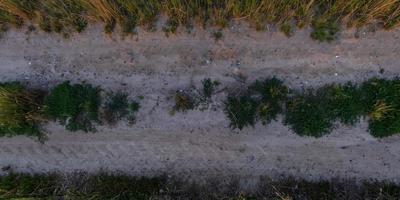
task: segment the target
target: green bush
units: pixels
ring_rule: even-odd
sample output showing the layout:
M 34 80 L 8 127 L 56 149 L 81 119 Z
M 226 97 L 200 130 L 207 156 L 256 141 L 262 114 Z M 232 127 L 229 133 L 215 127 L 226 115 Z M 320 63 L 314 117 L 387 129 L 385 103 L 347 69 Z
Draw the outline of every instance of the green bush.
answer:
M 104 110 L 105 110 L 105 118 L 104 118 L 109 124 L 113 124 L 114 123 L 118 120 L 122 119 L 123 117 L 127 117 L 128 120 L 131 124 L 135 122 L 135 114 L 139 109 L 139 104 L 136 102 L 128 102 L 128 94 L 119 92 L 111 95 L 109 99 L 106 103 Z
M 205 98 L 210 99 L 212 95 L 215 91 L 215 87 L 217 87 L 220 83 L 217 81 L 213 81 L 209 78 L 202 80 L 203 90 L 203 94 Z
M 362 93 L 358 86 L 350 83 L 343 85 L 332 85 L 326 86 L 318 90 L 324 91 L 330 108 L 329 109 L 335 117 L 337 119 L 342 123 L 348 125 L 353 125 L 358 122 L 365 112 L 365 107 L 362 101 Z
M 230 126 L 233 130 L 237 128 L 241 130 L 245 127 L 251 125 L 253 127 L 256 121 L 256 115 L 258 103 L 255 100 L 248 96 L 241 96 L 239 97 L 229 96 L 226 102 L 225 103 L 225 109 L 224 111 L 230 121 Z
M 321 42 L 330 42 L 337 39 L 337 34 L 339 31 L 337 24 L 333 23 L 334 22 L 317 20 L 312 24 L 313 32 L 312 30 L 311 36 L 312 38 Z
M 378 79 L 374 78 L 362 84 L 363 102 L 365 105 L 369 118 L 369 130 L 372 135 L 376 137 L 384 137 L 392 135 L 400 132 L 400 80 L 398 79 L 390 80 Z
M 86 132 L 91 131 L 95 131 L 91 121 L 98 121 L 98 109 L 100 104 L 99 89 L 95 88 L 88 84 L 76 84 L 72 85 L 68 82 L 63 83 L 58 85 L 50 91 L 50 95 L 46 97 L 45 102 L 45 112 L 52 118 L 60 120 L 63 124 L 67 124 L 66 125 L 67 130 L 73 131 L 82 130 Z
M 288 92 L 288 88 L 284 85 L 282 81 L 274 77 L 275 78 L 266 79 L 263 81 L 258 80 L 250 86 L 250 90 L 252 95 L 259 97 L 257 103 L 258 101 L 257 115 L 264 125 L 268 123 L 272 120 L 275 120 L 278 114 L 282 112 L 282 104 L 286 101 Z
M 283 24 L 280 26 L 280 31 L 284 33 L 286 35 L 284 36 L 291 37 L 294 33 L 294 31 L 291 25 L 287 23 Z
M 38 123 L 42 120 L 41 107 L 41 95 L 27 90 L 21 85 L 15 82 L 13 83 L 4 83 L 0 84 L 0 136 L 5 136 L 24 135 L 41 137 L 43 135 L 39 130 Z
M 307 136 L 320 137 L 328 133 L 332 129 L 333 121 L 335 118 L 335 116 L 331 109 L 323 90 L 318 90 L 317 92 L 309 91 L 304 94 L 299 94 L 293 97 L 288 101 L 286 105 L 285 124 L 289 125 L 296 133 L 302 136 Z

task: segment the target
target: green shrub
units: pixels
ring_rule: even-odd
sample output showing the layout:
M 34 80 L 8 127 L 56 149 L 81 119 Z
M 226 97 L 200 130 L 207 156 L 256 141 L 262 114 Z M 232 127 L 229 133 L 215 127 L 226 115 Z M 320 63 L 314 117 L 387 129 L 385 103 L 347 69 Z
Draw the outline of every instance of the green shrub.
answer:
M 376 137 L 384 137 L 392 135 L 400 132 L 400 80 L 398 79 L 392 80 L 376 79 L 372 79 L 362 84 L 363 102 L 366 106 L 366 111 L 369 117 L 369 130 L 372 135 Z
M 38 123 L 42 121 L 41 106 L 41 95 L 27 90 L 21 85 L 15 82 L 13 83 L 4 83 L 0 84 L 0 136 L 5 136 L 24 135 L 41 137 L 43 135 L 39 130 Z
M 210 99 L 215 90 L 215 86 L 216 88 L 220 83 L 217 81 L 213 81 L 209 78 L 202 80 L 203 89 L 203 93 L 206 98 L 209 99 Z
M 257 114 L 259 119 L 265 124 L 269 123 L 271 120 L 275 120 L 278 114 L 282 112 L 282 104 L 286 101 L 288 92 L 288 88 L 284 85 L 282 81 L 274 77 L 275 78 L 266 79 L 263 81 L 258 80 L 250 86 L 251 93 L 259 98 L 258 103 Z
M 326 86 L 320 89 L 320 90 L 324 91 L 327 98 L 327 102 L 329 105 L 331 111 L 340 122 L 347 125 L 353 125 L 358 122 L 365 112 L 365 108 L 362 102 L 362 95 L 361 91 L 358 86 L 350 83 L 343 85 L 334 85 Z
M 320 137 L 328 133 L 332 129 L 333 123 L 335 116 L 330 107 L 328 100 L 322 90 L 318 90 L 317 92 L 309 91 L 304 94 L 299 94 L 293 97 L 288 101 L 286 105 L 285 124 L 289 125 L 293 129 L 296 134 L 303 136 L 307 136 Z
M 63 83 L 58 85 L 52 89 L 49 96 L 45 100 L 45 112 L 51 117 L 59 120 L 66 125 L 67 130 L 73 131 L 82 130 L 86 132 L 91 131 L 95 131 L 91 121 L 98 121 L 98 109 L 100 104 L 99 89 L 95 88 L 88 84 L 76 84 L 72 85 L 68 82 Z
M 291 25 L 287 23 L 284 24 L 280 26 L 280 31 L 284 33 L 287 37 L 291 37 L 294 33 L 293 29 Z
M 237 128 L 241 130 L 245 127 L 251 125 L 253 127 L 256 121 L 256 116 L 257 108 L 258 104 L 257 101 L 252 98 L 248 96 L 244 95 L 239 97 L 229 96 L 228 97 L 227 101 L 224 103 L 225 107 L 224 111 L 230 121 L 230 126 L 233 130 Z
M 112 94 L 107 102 L 106 102 L 104 110 L 105 110 L 105 119 L 109 124 L 113 124 L 114 123 L 118 120 L 122 119 L 123 117 L 127 117 L 128 121 L 132 124 L 135 120 L 135 114 L 139 109 L 139 105 L 137 102 L 133 102 L 129 103 L 128 100 L 128 94 L 119 92 L 115 94 Z
M 107 122 L 111 124 L 116 122 L 118 120 L 125 116 L 128 112 L 127 108 L 129 107 L 128 98 L 127 100 L 128 94 L 119 92 L 115 94 L 111 94 L 111 95 L 105 106 L 105 118 Z
M 312 38 L 321 42 L 330 42 L 337 39 L 337 33 L 339 32 L 339 28 L 338 27 L 335 23 L 327 21 L 316 20 L 312 25 L 313 30 L 311 34 L 311 36 Z

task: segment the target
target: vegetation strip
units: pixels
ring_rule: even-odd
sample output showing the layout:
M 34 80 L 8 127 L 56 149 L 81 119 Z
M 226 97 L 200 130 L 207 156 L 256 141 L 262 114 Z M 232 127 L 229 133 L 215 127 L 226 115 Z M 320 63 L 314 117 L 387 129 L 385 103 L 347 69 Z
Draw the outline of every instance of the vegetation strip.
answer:
M 231 123 L 231 127 L 241 129 L 247 126 L 254 126 L 255 122 L 260 120 L 265 124 L 276 118 L 277 114 L 281 113 L 284 114 L 284 123 L 290 126 L 293 131 L 302 136 L 307 136 L 320 137 L 329 133 L 332 129 L 335 121 L 338 121 L 346 125 L 353 125 L 358 122 L 362 118 L 368 118 L 370 133 L 375 137 L 384 137 L 400 133 L 400 79 L 386 80 L 373 78 L 361 84 L 357 85 L 350 83 L 339 85 L 328 85 L 318 89 L 309 89 L 303 92 L 293 91 L 288 92 L 287 87 L 283 85 L 282 81 L 272 77 L 261 82 L 257 81 L 252 85 L 243 93 L 230 95 L 225 103 L 225 112 Z
M 135 33 L 135 26 L 140 25 L 145 26 L 147 30 L 152 31 L 155 27 L 155 22 L 161 14 L 167 15 L 168 19 L 162 29 L 168 34 L 176 32 L 178 26 L 182 25 L 190 29 L 196 22 L 205 25 L 217 25 L 221 27 L 227 26 L 231 20 L 244 19 L 258 30 L 264 30 L 271 24 L 277 25 L 286 36 L 291 36 L 295 29 L 311 25 L 314 29 L 310 36 L 320 41 L 330 41 L 336 39 L 339 26 L 344 25 L 348 27 L 358 27 L 366 25 L 377 24 L 387 29 L 397 27 L 400 22 L 400 2 L 395 0 L 371 0 L 367 1 L 357 0 L 314 0 L 306 1 L 296 0 L 292 1 L 270 0 L 194 0 L 190 1 L 182 0 L 53 0 L 33 1 L 29 0 L 1 0 L 0 5 L 0 18 L 1 30 L 6 30 L 10 25 L 18 27 L 28 24 L 31 31 L 36 26 L 45 31 L 61 33 L 66 36 L 73 32 L 82 32 L 89 23 L 101 22 L 105 24 L 104 29 L 105 33 L 111 33 L 118 25 L 124 34 Z M 214 33 L 216 40 L 222 36 L 221 31 Z
M 40 124 L 50 120 L 55 120 L 66 126 L 66 130 L 73 131 L 81 130 L 86 132 L 95 131 L 95 127 L 93 123 L 106 123 L 111 125 L 123 117 L 127 117 L 131 125 L 135 122 L 135 114 L 139 108 L 139 104 L 134 101 L 129 102 L 127 93 L 105 94 L 107 100 L 102 103 L 100 92 L 103 91 L 88 84 L 71 84 L 67 82 L 62 83 L 54 87 L 47 95 L 45 91 L 31 91 L 25 88 L 18 82 L 0 84 L 0 136 L 7 136 L 24 135 L 37 137 L 41 140 L 44 136 L 40 129 Z
M 246 192 L 241 189 L 239 181 L 233 178 L 230 180 L 208 180 L 205 184 L 200 185 L 193 182 L 183 181 L 175 178 L 157 177 L 152 178 L 140 177 L 134 177 L 118 174 L 111 174 L 103 173 L 90 175 L 83 173 L 68 175 L 46 174 L 38 174 L 34 175 L 9 173 L 11 174 L 0 177 L 0 199 L 69 199 L 73 200 L 88 199 L 96 200 L 111 199 L 117 200 L 134 199 L 228 199 L 236 200 L 255 199 L 361 199 L 400 199 L 400 187 L 394 184 L 372 181 L 359 183 L 349 180 L 337 180 L 313 182 L 291 178 L 282 178 L 279 180 L 272 180 L 261 176 L 259 182 L 254 188 L 254 192 Z
M 264 80 L 257 80 L 242 91 L 229 94 L 224 102 L 224 111 L 230 122 L 230 128 L 241 130 L 246 127 L 253 126 L 258 122 L 267 125 L 272 121 L 277 119 L 278 115 L 282 115 L 284 124 L 288 125 L 297 135 L 319 137 L 327 134 L 333 129 L 336 121 L 348 126 L 354 125 L 363 118 L 368 119 L 370 133 L 375 137 L 385 137 L 400 133 L 400 79 L 387 80 L 374 78 L 360 84 L 347 83 L 327 85 L 317 89 L 308 89 L 302 92 L 289 90 L 278 78 L 268 78 Z M 56 86 L 47 94 L 43 91 L 29 90 L 23 87 L 19 82 L 0 83 L 0 136 L 7 136 L 24 135 L 37 137 L 41 139 L 44 135 L 40 130 L 41 124 L 49 120 L 55 120 L 64 125 L 68 131 L 78 131 L 91 132 L 95 131 L 95 124 L 104 124 L 113 125 L 119 120 L 125 118 L 130 124 L 134 124 L 136 120 L 136 113 L 140 107 L 136 101 L 129 101 L 128 94 L 117 92 L 104 93 L 100 88 L 87 84 L 72 84 L 65 82 Z M 171 113 L 180 112 L 186 112 L 193 109 L 203 110 L 208 109 L 214 95 L 220 86 L 220 82 L 205 78 L 202 82 L 203 87 L 200 91 L 195 88 L 177 91 L 174 96 L 175 104 Z

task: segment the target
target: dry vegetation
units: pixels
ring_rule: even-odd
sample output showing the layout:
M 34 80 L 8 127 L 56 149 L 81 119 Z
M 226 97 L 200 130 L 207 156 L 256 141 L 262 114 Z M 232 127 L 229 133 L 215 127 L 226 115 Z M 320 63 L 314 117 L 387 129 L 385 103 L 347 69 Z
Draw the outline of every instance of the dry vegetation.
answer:
M 247 192 L 240 187 L 239 179 L 231 178 L 221 181 L 214 179 L 207 180 L 205 184 L 200 185 L 193 182 L 184 181 L 174 177 L 169 178 L 165 177 L 158 177 L 150 178 L 129 176 L 117 174 L 111 174 L 103 173 L 90 175 L 81 173 L 66 176 L 62 176 L 55 174 L 40 174 L 34 175 L 9 173 L 9 175 L 0 177 L 0 199 L 68 199 L 79 200 L 88 199 L 95 200 L 112 199 L 116 200 L 135 199 L 211 199 L 251 200 L 256 199 L 290 200 L 299 199 L 353 199 L 357 200 L 366 199 L 396 199 L 400 198 L 400 187 L 393 184 L 373 181 L 361 183 L 357 183 L 351 180 L 337 180 L 313 182 L 291 178 L 283 178 L 280 180 L 272 180 L 265 177 L 261 177 L 253 192 Z
M 378 24 L 385 28 L 393 28 L 399 25 L 400 19 L 400 1 L 396 0 L 276 0 L 196 0 L 189 1 L 183 0 L 62 0 L 42 0 L 38 1 L 26 0 L 0 0 L 0 21 L 4 26 L 11 25 L 19 27 L 25 23 L 38 25 L 42 29 L 46 31 L 62 32 L 68 34 L 71 30 L 82 31 L 89 22 L 104 22 L 106 32 L 112 32 L 115 26 L 120 26 L 122 31 L 128 33 L 133 31 L 136 25 L 152 25 L 159 14 L 166 14 L 169 18 L 166 30 L 173 32 L 177 26 L 192 24 L 194 21 L 206 25 L 217 25 L 224 27 L 232 20 L 242 19 L 247 21 L 258 30 L 264 29 L 268 23 L 280 26 L 284 26 L 282 30 L 289 32 L 296 26 L 300 28 L 308 25 L 320 27 L 328 27 L 332 25 L 345 25 L 349 27 L 356 27 L 373 24 Z M 329 25 L 320 26 L 325 23 Z

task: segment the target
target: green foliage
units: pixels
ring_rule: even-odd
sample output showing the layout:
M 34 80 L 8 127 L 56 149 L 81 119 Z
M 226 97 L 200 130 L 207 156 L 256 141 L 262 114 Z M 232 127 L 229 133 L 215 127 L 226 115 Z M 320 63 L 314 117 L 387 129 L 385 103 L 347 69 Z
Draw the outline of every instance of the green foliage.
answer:
M 287 37 L 291 37 L 294 33 L 294 31 L 291 25 L 287 23 L 284 24 L 280 26 L 280 31 L 284 33 Z
M 274 77 L 275 78 L 266 79 L 263 81 L 258 80 L 250 86 L 250 88 L 252 95 L 256 95 L 258 100 L 258 106 L 257 111 L 258 117 L 264 125 L 268 123 L 272 120 L 275 120 L 278 114 L 282 112 L 282 105 L 286 100 L 288 92 L 288 88 L 284 85 L 282 81 Z
M 366 106 L 366 111 L 369 117 L 369 130 L 372 135 L 376 137 L 384 137 L 392 135 L 400 132 L 400 80 L 396 78 L 397 79 L 392 80 L 376 79 L 372 79 L 362 84 L 363 101 Z
M 311 34 L 311 36 L 312 38 L 321 42 L 330 42 L 337 39 L 337 34 L 339 31 L 339 30 L 338 26 L 334 23 L 329 21 L 325 21 L 317 20 L 312 25 L 313 30 Z
M 140 105 L 136 102 L 128 102 L 128 94 L 119 92 L 115 94 L 111 94 L 111 95 L 106 103 L 104 108 L 105 112 L 104 114 L 105 119 L 109 124 L 113 124 L 118 120 L 122 119 L 123 117 L 127 117 L 129 121 L 131 124 L 135 122 L 135 114 L 139 109 Z
M 82 130 L 86 132 L 91 131 L 95 131 L 91 121 L 98 121 L 98 109 L 100 104 L 99 89 L 95 88 L 88 84 L 76 84 L 72 85 L 68 82 L 63 83 L 58 85 L 51 91 L 49 96 L 46 97 L 45 102 L 45 112 L 52 118 L 60 120 L 64 124 L 66 124 L 66 129 L 72 131 Z
M 42 120 L 41 111 L 41 107 L 42 95 L 26 90 L 23 86 L 16 82 L 10 83 L 0 83 L 0 136 L 6 136 L 23 135 L 40 137 L 43 135 L 39 130 L 38 123 Z
M 228 96 L 228 97 L 227 101 L 223 104 L 225 104 L 225 109 L 224 111 L 230 121 L 230 126 L 233 130 L 237 128 L 241 130 L 245 127 L 250 125 L 254 126 L 256 119 L 257 105 L 259 104 L 254 99 L 248 96 L 239 96 L 241 97 Z
M 241 129 L 249 125 L 253 126 L 258 120 L 261 120 L 263 124 L 267 124 L 272 120 L 276 119 L 277 115 L 282 112 L 282 105 L 286 100 L 288 92 L 288 88 L 284 86 L 282 81 L 274 77 L 275 78 L 266 79 L 262 81 L 258 80 L 249 87 L 245 95 L 237 97 L 230 95 L 225 103 L 225 112 L 228 118 L 231 122 L 231 128 L 237 128 Z
M 352 84 L 348 83 L 344 85 L 333 85 L 325 86 L 319 90 L 325 91 L 326 98 L 330 108 L 329 109 L 335 117 L 335 119 L 339 119 L 340 122 L 347 125 L 353 125 L 358 122 L 365 112 L 365 108 L 362 102 L 362 92 L 357 85 Z
M 331 110 L 326 98 L 323 89 L 316 92 L 310 91 L 304 94 L 298 94 L 291 98 L 289 100 L 286 105 L 285 124 L 289 125 L 296 133 L 302 136 L 307 136 L 320 137 L 324 135 L 329 133 L 332 128 L 332 122 L 335 117 Z
M 206 98 L 210 99 L 212 95 L 215 91 L 215 87 L 216 87 L 221 84 L 217 81 L 213 81 L 209 78 L 202 80 L 203 89 L 203 93 Z

